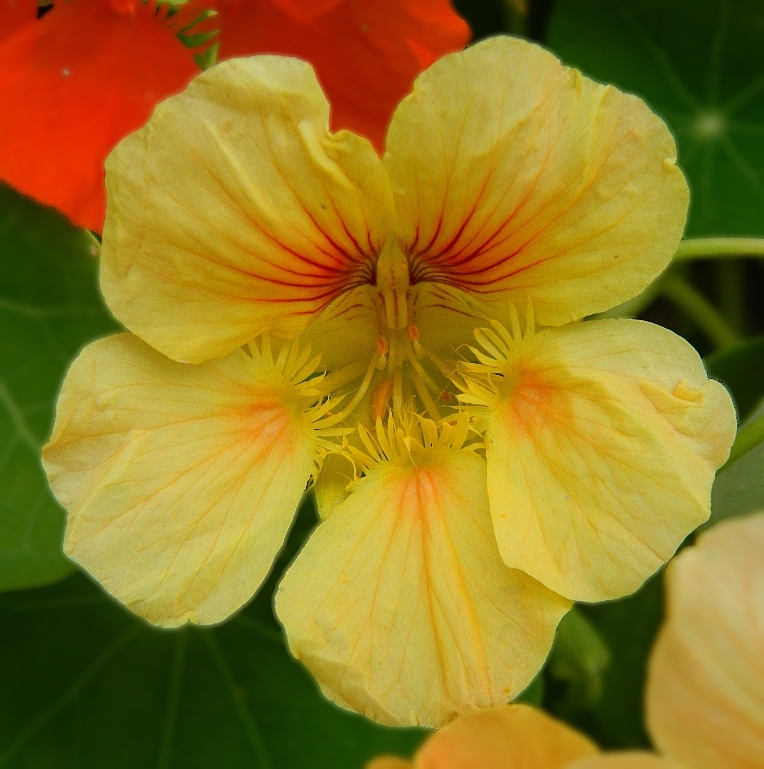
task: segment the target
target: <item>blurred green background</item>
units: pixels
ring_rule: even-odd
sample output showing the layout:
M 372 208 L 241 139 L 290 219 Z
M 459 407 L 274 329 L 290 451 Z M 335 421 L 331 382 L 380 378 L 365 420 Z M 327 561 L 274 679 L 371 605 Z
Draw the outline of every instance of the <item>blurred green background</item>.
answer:
M 316 521 L 312 498 L 308 498 L 268 584 L 242 613 L 218 628 L 161 632 L 126 613 L 60 554 L 63 514 L 49 494 L 39 462 L 39 450 L 49 433 L 55 396 L 69 361 L 85 342 L 117 329 L 98 295 L 94 240 L 58 215 L 0 186 L 0 766 L 16 769 L 38 767 L 297 767 L 359 769 L 369 757 L 385 751 L 409 756 L 426 732 L 382 728 L 333 707 L 321 697 L 312 679 L 289 657 L 271 610 L 271 593 L 279 575 Z M 679 162 L 693 189 L 687 236 L 764 236 L 764 5 L 758 0 L 539 0 L 458 0 L 455 5 L 479 38 L 506 31 L 536 39 L 588 75 L 641 96 L 669 123 L 679 143 Z M 663 613 L 660 574 L 635 595 L 611 604 L 578 607 L 564 622 L 548 664 L 524 696 L 587 731 L 603 748 L 649 745 L 643 725 L 642 698 L 645 662 Z M 704 355 L 710 372 L 731 387 L 742 423 L 758 424 L 764 387 L 764 259 L 742 255 L 678 260 L 638 301 L 620 309 L 666 326 L 688 339 Z M 753 440 L 720 473 L 713 493 L 713 520 L 764 508 L 764 445 Z

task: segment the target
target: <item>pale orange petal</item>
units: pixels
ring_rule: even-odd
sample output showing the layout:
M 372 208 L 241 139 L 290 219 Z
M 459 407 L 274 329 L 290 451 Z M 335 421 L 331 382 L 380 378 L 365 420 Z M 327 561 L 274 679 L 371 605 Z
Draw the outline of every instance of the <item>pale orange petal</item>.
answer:
M 641 751 L 628 751 L 630 752 L 607 753 L 583 759 L 568 765 L 565 769 L 682 769 L 679 765 L 668 759 L 649 753 Z
M 411 762 L 401 758 L 389 756 L 383 756 L 373 760 L 366 765 L 366 769 L 412 769 L 413 766 Z
M 526 705 L 517 704 L 483 712 L 476 712 L 459 718 L 429 738 L 415 757 L 414 769 L 567 769 L 570 762 L 598 753 L 597 748 L 588 738 L 542 711 Z
M 760 769 L 764 764 L 764 511 L 746 518 L 728 521 L 701 535 L 696 546 L 684 550 L 667 570 L 667 619 L 650 658 L 646 703 L 648 728 L 655 744 L 668 756 L 693 769 Z

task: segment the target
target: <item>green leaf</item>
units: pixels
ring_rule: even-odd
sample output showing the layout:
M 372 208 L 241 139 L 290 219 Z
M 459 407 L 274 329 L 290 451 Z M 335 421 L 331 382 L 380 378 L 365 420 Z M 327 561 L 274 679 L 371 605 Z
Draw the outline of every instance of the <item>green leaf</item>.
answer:
M 156 630 L 130 615 L 79 574 L 60 584 L 0 596 L 0 766 L 10 769 L 38 766 L 48 769 L 134 769 L 138 767 L 256 769 L 361 769 L 369 758 L 382 752 L 409 756 L 426 734 L 423 730 L 383 728 L 337 708 L 323 698 L 309 675 L 288 654 L 270 608 L 275 576 L 245 610 L 224 625 L 210 629 Z M 315 517 L 308 503 L 279 565 L 292 554 Z
M 556 705 L 557 712 L 571 714 L 595 706 L 602 694 L 603 674 L 610 661 L 608 648 L 592 623 L 579 609 L 574 607 L 563 619 L 558 627 L 547 670 L 549 675 L 561 682 L 565 683 L 565 694 L 557 698 Z
M 588 75 L 641 95 L 668 123 L 678 139 L 680 164 L 688 176 L 693 193 L 688 234 L 761 234 L 764 230 L 764 108 L 764 49 L 761 43 L 764 9 L 758 0 L 557 0 L 550 27 L 548 43 L 568 63 L 579 68 Z
M 86 232 L 73 227 L 54 211 L 43 209 L 0 185 L 0 591 L 49 583 L 69 574 L 73 568 L 60 552 L 63 514 L 51 496 L 39 460 L 40 448 L 49 434 L 55 397 L 69 362 L 86 341 L 105 334 L 116 327 L 103 305 L 97 291 L 96 262 L 90 251 L 91 241 Z
M 514 699 L 513 702 L 524 703 L 532 705 L 537 707 L 541 707 L 544 699 L 545 691 L 545 670 L 541 670 L 535 677 L 522 693 Z
M 728 461 L 716 476 L 712 492 L 712 511 L 710 519 L 704 528 L 711 526 L 727 518 L 749 514 L 764 509 L 764 400 L 747 421 L 740 427 Z
M 745 341 L 733 347 L 715 353 L 705 359 L 705 365 L 710 375 L 721 382 L 730 390 L 737 409 L 739 421 L 744 421 L 764 396 L 764 337 L 756 337 Z
M 658 573 L 636 594 L 614 602 L 592 605 L 577 605 L 582 617 L 589 621 L 609 656 L 609 663 L 602 668 L 599 695 L 589 708 L 572 711 L 569 707 L 568 689 L 561 689 L 555 678 L 549 674 L 545 707 L 587 733 L 602 747 L 608 749 L 624 749 L 650 746 L 649 739 L 644 729 L 643 708 L 644 683 L 647 661 L 662 619 L 662 578 Z

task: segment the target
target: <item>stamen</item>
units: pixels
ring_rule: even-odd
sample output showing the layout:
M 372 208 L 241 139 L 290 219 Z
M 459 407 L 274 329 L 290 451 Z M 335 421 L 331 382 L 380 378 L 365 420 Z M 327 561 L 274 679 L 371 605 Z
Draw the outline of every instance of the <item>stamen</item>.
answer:
M 452 379 L 457 368 L 455 364 L 448 365 L 445 361 L 426 347 L 422 347 L 424 354 L 438 369 L 447 379 Z
M 415 325 L 410 325 L 408 328 L 409 339 L 413 342 L 418 342 L 420 335 L 419 328 Z
M 389 348 L 387 339 L 383 336 L 379 336 L 376 341 L 377 349 L 381 357 L 387 355 Z
M 415 351 L 411 349 L 411 347 L 407 345 L 405 351 L 410 364 L 414 370 L 428 386 L 434 394 L 439 391 L 439 387 L 425 371 L 415 356 Z
M 375 353 L 372 358 L 362 382 L 352 399 L 342 411 L 335 415 L 325 417 L 317 426 L 324 428 L 333 426 L 345 420 L 357 406 L 366 393 L 370 385 L 378 364 L 379 355 Z
M 366 368 L 363 361 L 359 361 L 336 370 L 324 376 L 324 386 L 327 392 L 332 392 L 363 375 Z
M 393 377 L 393 402 L 395 410 L 399 412 L 403 412 L 404 406 L 402 380 L 402 373 L 400 368 L 396 368 Z
M 421 378 L 415 372 L 412 377 L 417 392 L 425 407 L 430 418 L 438 422 L 442 419 L 441 415 L 435 403 Z
M 371 400 L 371 414 L 372 420 L 382 419 L 388 410 L 393 388 L 393 378 L 388 378 L 378 383 L 373 392 Z

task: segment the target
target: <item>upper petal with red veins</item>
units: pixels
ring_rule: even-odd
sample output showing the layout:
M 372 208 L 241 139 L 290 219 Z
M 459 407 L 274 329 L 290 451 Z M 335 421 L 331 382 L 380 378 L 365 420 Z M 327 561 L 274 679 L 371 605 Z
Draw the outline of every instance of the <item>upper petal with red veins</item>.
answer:
M 280 53 L 305 59 L 313 65 L 332 105 L 332 125 L 336 128 L 347 128 L 367 137 L 381 150 L 389 121 L 395 107 L 409 91 L 416 75 L 444 53 L 460 49 L 469 41 L 469 28 L 454 11 L 448 0 L 346 0 L 314 3 L 297 0 L 216 0 L 215 5 L 220 15 L 220 58 L 266 53 Z
M 682 236 L 688 205 L 688 186 L 675 164 L 676 146 L 665 124 L 638 98 L 597 83 L 564 66 L 544 48 L 516 38 L 494 37 L 438 61 L 417 79 L 413 92 L 396 110 L 388 134 L 384 161 L 392 179 L 404 244 L 412 260 L 412 280 L 442 282 L 473 292 L 505 309 L 508 298 L 524 311 L 529 298 L 542 325 L 558 325 L 612 307 L 637 294 L 667 266 Z
M 106 162 L 109 209 L 104 230 L 101 285 L 109 307 L 130 330 L 173 359 L 197 362 L 222 356 L 266 330 L 291 337 L 302 331 L 335 297 L 370 278 L 373 258 L 388 232 L 392 218 L 392 197 L 382 163 L 368 142 L 347 132 L 328 133 L 328 104 L 308 63 L 283 57 L 263 56 L 223 62 L 197 77 L 183 93 L 160 104 L 146 126 L 121 143 Z
M 181 90 L 199 70 L 192 53 L 155 16 L 156 2 L 133 2 L 120 11 L 119 4 L 102 0 L 69 0 L 58 3 L 38 21 L 30 24 L 0 44 L 0 103 L 13 105 L 13 120 L 0 120 L 0 178 L 22 192 L 55 207 L 79 225 L 101 231 L 105 209 L 104 160 L 118 141 L 143 124 L 158 101 Z
M 44 464 L 54 495 L 68 512 L 64 551 L 133 611 L 155 624 L 172 627 L 188 621 L 206 624 L 220 622 L 242 606 L 260 586 L 282 544 L 308 480 L 314 470 L 316 439 L 309 420 L 301 409 L 302 399 L 279 375 L 268 355 L 248 355 L 241 349 L 222 360 L 196 366 L 169 361 L 132 335 L 122 334 L 90 344 L 73 363 L 62 386 L 52 438 L 44 451 Z
M 667 619 L 654 648 L 649 665 L 646 703 L 648 728 L 654 742 L 665 755 L 692 769 L 759 769 L 764 758 L 764 511 L 746 518 L 725 522 L 700 536 L 696 546 L 683 550 L 667 570 Z

